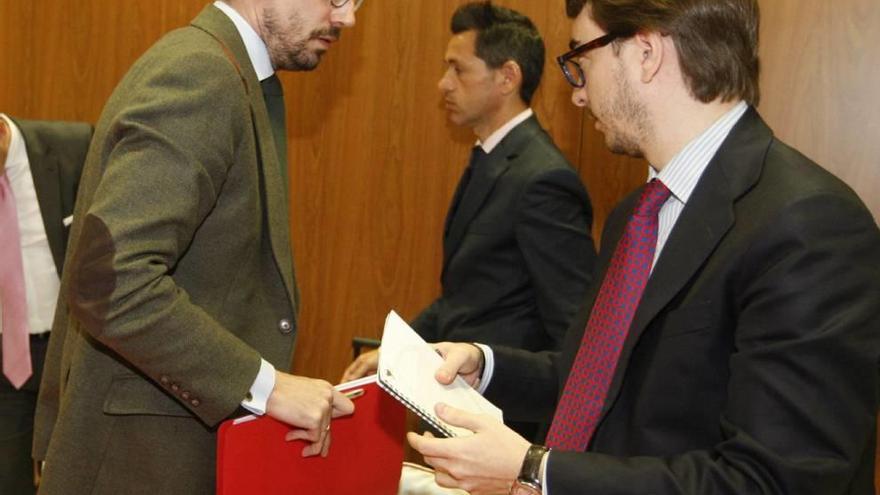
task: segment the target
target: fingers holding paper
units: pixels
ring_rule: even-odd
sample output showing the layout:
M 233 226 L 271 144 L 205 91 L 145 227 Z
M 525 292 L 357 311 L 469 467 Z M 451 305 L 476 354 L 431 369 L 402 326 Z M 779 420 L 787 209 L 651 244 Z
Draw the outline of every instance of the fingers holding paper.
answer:
M 476 388 L 483 371 L 484 359 L 482 350 L 474 344 L 466 343 L 459 343 L 441 342 L 434 345 L 434 349 L 444 358 L 444 362 L 437 371 L 435 375 L 437 381 L 445 385 L 450 384 L 458 374 L 470 385 Z
M 275 386 L 267 403 L 267 414 L 294 427 L 286 436 L 286 440 L 304 440 L 310 444 L 302 450 L 305 457 L 320 454 L 326 456 L 330 442 L 330 422 L 332 418 L 351 414 L 354 410 L 353 403 L 326 381 L 276 372 Z
M 444 422 L 473 431 L 474 435 L 465 437 L 445 438 L 435 438 L 429 432 L 421 435 L 411 432 L 406 435 L 410 445 L 424 456 L 427 463 L 436 470 L 436 481 L 441 486 L 463 489 L 474 495 L 506 493 L 517 476 L 530 443 L 500 422 L 486 415 L 472 414 L 444 404 L 437 404 L 436 413 Z

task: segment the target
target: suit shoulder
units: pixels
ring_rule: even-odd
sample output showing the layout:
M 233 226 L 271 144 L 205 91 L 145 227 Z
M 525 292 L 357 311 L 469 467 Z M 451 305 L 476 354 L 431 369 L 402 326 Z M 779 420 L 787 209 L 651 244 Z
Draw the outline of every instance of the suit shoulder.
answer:
M 172 89 L 183 88 L 208 84 L 224 87 L 230 90 L 237 87 L 244 89 L 234 63 L 230 60 L 219 41 L 204 31 L 192 26 L 187 26 L 167 33 L 137 60 L 121 82 L 119 86 L 137 85 L 160 88 L 167 86 Z
M 774 138 L 771 142 L 766 155 L 762 177 L 758 183 L 758 188 L 764 191 L 766 195 L 774 197 L 784 204 L 795 202 L 814 197 L 833 197 L 864 207 L 861 201 L 851 187 L 833 174 L 794 148 L 779 140 Z
M 546 176 L 551 176 L 569 180 L 578 177 L 576 170 L 546 132 L 540 130 L 520 148 L 514 158 L 513 172 L 525 180 L 534 181 Z

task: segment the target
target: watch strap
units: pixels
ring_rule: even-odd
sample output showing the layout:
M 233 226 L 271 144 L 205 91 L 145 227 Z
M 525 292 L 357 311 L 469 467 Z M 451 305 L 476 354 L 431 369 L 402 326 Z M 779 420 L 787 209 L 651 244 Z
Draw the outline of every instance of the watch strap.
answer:
M 543 486 L 540 474 L 540 470 L 544 455 L 550 450 L 542 445 L 534 444 L 529 447 L 524 458 L 519 475 L 517 480 L 539 489 Z

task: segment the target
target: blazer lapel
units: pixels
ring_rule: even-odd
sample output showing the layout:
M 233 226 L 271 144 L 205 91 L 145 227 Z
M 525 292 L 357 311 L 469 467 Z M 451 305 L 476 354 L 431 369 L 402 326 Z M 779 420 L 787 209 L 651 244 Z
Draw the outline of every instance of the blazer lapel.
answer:
M 733 129 L 704 172 L 669 236 L 645 289 L 622 350 L 603 409 L 603 417 L 616 400 L 634 347 L 649 325 L 694 276 L 735 222 L 734 202 L 756 183 L 761 173 L 766 152 L 773 134 L 751 107 Z M 632 203 L 627 209 L 627 220 L 632 207 Z
M 278 266 L 285 284 L 291 303 L 295 309 L 298 296 L 295 280 L 289 231 L 289 219 L 286 189 L 282 175 L 268 113 L 259 83 L 243 42 L 231 20 L 217 8 L 210 5 L 204 8 L 191 25 L 203 30 L 219 41 L 226 52 L 234 58 L 233 63 L 241 76 L 249 99 L 255 136 L 259 152 L 259 161 L 265 196 L 264 201 L 273 256 Z
M 507 171 L 513 162 L 517 158 L 522 147 L 529 142 L 536 132 L 542 131 L 537 119 L 533 116 L 514 128 L 489 154 L 484 163 L 473 171 L 470 181 L 457 208 L 455 215 L 451 220 L 447 235 L 444 238 L 444 274 L 446 266 L 460 246 L 468 226 L 480 210 L 500 177 Z
M 16 122 L 25 142 L 30 169 L 48 242 L 58 274 L 60 275 L 64 256 L 64 240 L 61 197 L 60 166 L 58 151 L 53 149 L 37 135 L 25 124 Z

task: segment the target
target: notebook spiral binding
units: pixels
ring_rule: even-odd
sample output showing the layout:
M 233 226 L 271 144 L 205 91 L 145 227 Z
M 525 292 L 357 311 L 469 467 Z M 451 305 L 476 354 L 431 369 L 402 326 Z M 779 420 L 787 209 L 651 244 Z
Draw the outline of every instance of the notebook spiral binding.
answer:
M 393 396 L 421 418 L 446 437 L 456 437 L 457 435 L 446 425 L 438 418 L 434 415 L 426 411 L 408 399 L 406 395 L 397 390 L 391 382 L 386 380 L 394 378 L 389 371 L 385 369 L 385 373 L 380 373 L 377 380 L 380 387 Z

